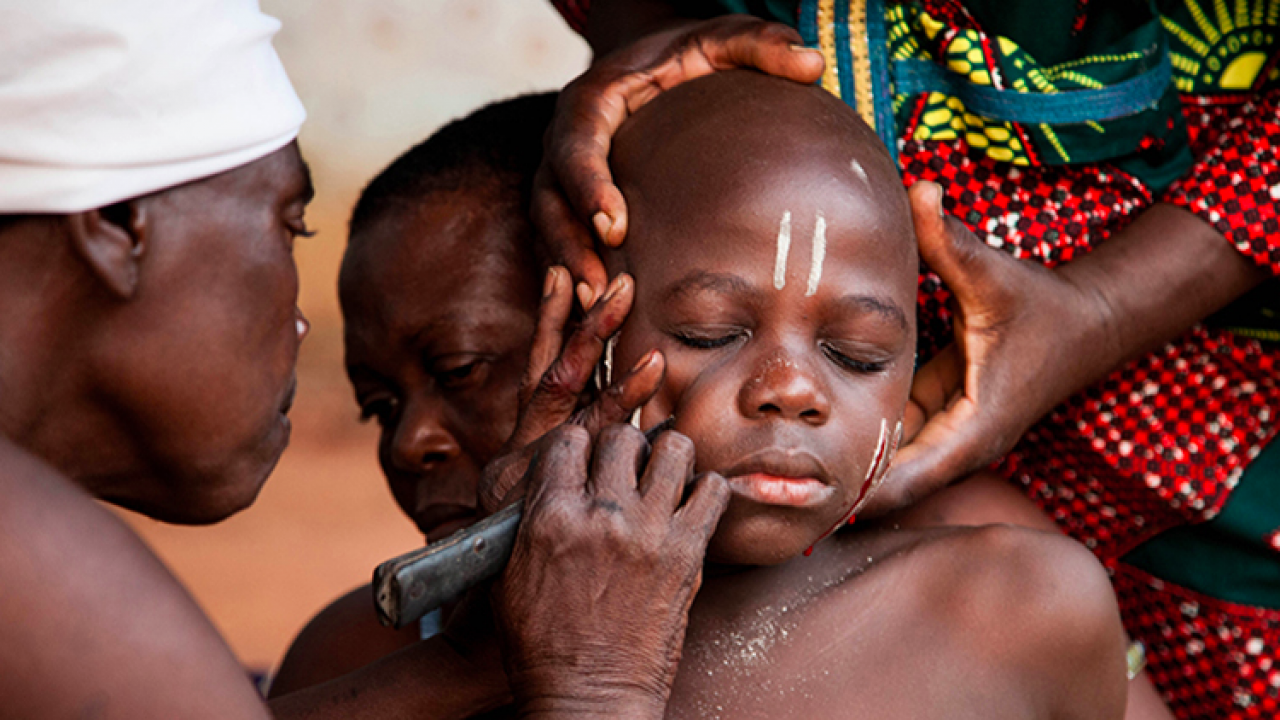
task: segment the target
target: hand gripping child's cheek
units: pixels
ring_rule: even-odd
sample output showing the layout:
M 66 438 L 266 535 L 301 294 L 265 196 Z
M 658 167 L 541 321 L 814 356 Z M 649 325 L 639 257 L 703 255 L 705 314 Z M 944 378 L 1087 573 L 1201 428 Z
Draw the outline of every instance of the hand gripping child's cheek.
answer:
M 715 470 L 728 478 L 735 495 L 708 550 L 710 559 L 737 564 L 771 564 L 796 556 L 850 517 L 884 471 L 908 395 L 914 355 L 915 250 L 906 203 L 897 177 L 865 127 L 852 139 L 806 147 L 804 122 L 784 124 L 785 133 L 766 121 L 738 118 L 719 126 L 733 132 L 668 134 L 661 150 L 629 155 L 638 138 L 623 134 L 614 160 L 631 209 L 632 225 L 626 245 L 609 262 L 634 274 L 637 303 L 618 341 L 614 363 L 623 368 L 655 346 L 665 354 L 668 370 L 663 387 L 641 414 L 644 428 L 673 415 L 676 428 L 695 441 L 698 471 Z M 734 104 L 710 88 L 718 112 L 690 111 L 714 121 Z M 639 116 L 631 127 L 638 134 L 661 122 Z

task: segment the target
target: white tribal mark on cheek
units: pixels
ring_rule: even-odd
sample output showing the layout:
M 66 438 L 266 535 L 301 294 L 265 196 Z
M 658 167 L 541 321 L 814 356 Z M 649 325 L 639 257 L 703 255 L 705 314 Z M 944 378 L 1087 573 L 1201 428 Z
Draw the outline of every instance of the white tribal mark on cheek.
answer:
M 787 259 L 789 253 L 791 237 L 791 214 L 789 210 L 785 211 L 780 223 L 777 239 L 777 248 L 774 268 L 773 281 L 775 289 L 781 290 L 785 287 Z
M 812 242 L 812 250 L 811 263 L 806 292 L 806 297 L 812 296 L 816 293 L 821 277 L 825 258 L 826 242 L 825 234 L 826 224 L 824 216 L 819 211 L 817 215 Z

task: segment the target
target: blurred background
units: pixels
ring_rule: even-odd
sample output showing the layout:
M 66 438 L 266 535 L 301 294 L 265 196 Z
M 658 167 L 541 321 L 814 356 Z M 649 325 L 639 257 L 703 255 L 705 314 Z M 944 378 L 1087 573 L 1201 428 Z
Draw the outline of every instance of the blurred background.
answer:
M 298 629 L 333 598 L 369 580 L 376 563 L 422 544 L 422 539 L 394 504 L 382 480 L 375 457 L 376 424 L 362 424 L 342 367 L 341 321 L 335 292 L 348 214 L 365 183 L 395 157 L 445 123 L 485 103 L 520 93 L 559 88 L 587 67 L 590 52 L 545 0 L 261 0 L 263 10 L 284 22 L 275 44 L 310 114 L 299 139 L 319 191 L 307 214 L 316 237 L 298 241 L 296 255 L 302 278 L 300 306 L 312 322 L 312 332 L 302 348 L 292 444 L 254 507 L 220 525 L 198 529 L 169 526 L 122 512 L 192 592 L 246 666 L 259 671 L 274 668 Z

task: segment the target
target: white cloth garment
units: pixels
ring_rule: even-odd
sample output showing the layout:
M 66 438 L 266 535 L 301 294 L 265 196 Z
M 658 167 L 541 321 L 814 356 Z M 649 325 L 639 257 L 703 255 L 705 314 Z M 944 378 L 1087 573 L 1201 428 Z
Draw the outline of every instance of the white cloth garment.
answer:
M 230 170 L 268 155 L 294 139 L 306 114 L 270 41 L 281 24 L 260 11 L 257 0 L 0 0 L 0 214 L 81 212 Z

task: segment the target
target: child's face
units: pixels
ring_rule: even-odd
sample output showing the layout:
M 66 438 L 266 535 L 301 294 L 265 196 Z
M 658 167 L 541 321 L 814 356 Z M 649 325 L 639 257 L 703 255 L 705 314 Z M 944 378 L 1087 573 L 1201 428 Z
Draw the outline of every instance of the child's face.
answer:
M 363 415 L 377 420 L 381 429 L 378 458 L 397 502 L 431 541 L 442 538 L 476 520 L 476 487 L 481 471 L 513 429 L 517 408 L 517 391 L 535 326 L 539 284 L 531 262 L 518 252 L 528 225 L 506 219 L 483 192 L 459 192 L 430 195 L 416 210 L 376 220 L 345 258 L 340 287 L 344 315 L 347 370 Z
M 913 367 L 915 262 L 914 243 L 902 199 L 870 189 L 865 176 L 845 160 L 831 174 L 772 171 L 767 185 L 750 179 L 751 166 L 685 184 L 676 179 L 663 190 L 627 194 L 634 224 L 622 253 L 638 287 L 635 307 L 618 341 L 616 367 L 626 368 L 650 348 L 659 348 L 667 359 L 666 381 L 641 415 L 644 428 L 674 414 L 676 428 L 695 441 L 698 471 L 716 470 L 728 479 L 735 494 L 708 551 L 710 559 L 736 564 L 771 564 L 801 553 L 848 513 L 861 493 L 883 425 L 892 433 L 905 407 Z

